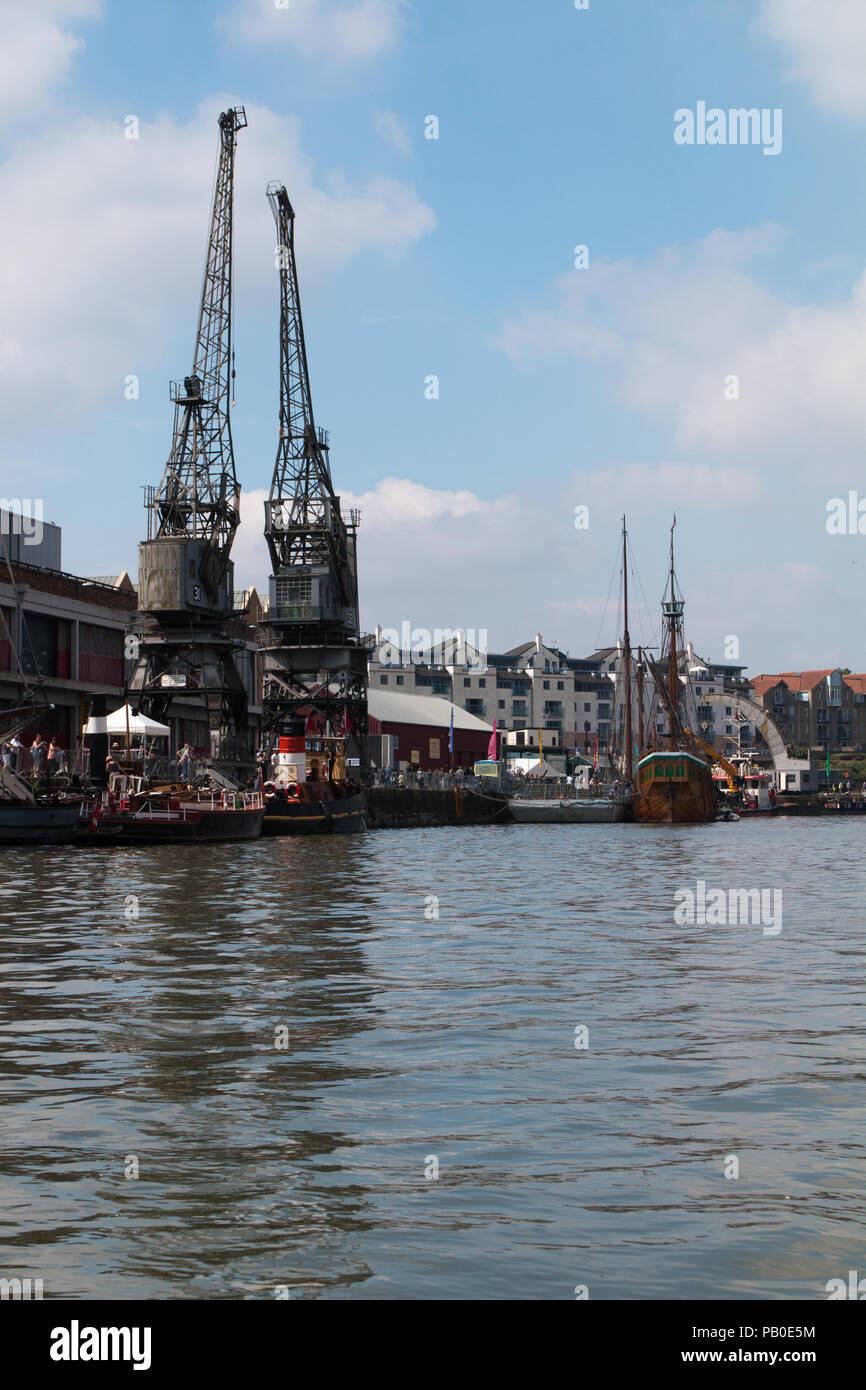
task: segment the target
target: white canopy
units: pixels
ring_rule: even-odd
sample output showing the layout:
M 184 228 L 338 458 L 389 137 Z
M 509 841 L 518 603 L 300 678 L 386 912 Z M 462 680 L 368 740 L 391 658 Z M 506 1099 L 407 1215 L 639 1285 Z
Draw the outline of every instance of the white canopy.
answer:
M 518 765 L 522 766 L 526 776 L 543 777 L 549 776 L 556 778 L 562 775 L 545 760 L 540 761 L 536 760 L 527 766 L 523 766 L 523 763 L 518 761 Z
M 156 721 L 141 713 L 134 713 L 128 704 L 106 716 L 92 718 L 87 721 L 83 731 L 84 735 L 109 734 L 126 734 L 127 728 L 130 734 L 147 735 L 154 737 L 170 737 L 170 727 Z

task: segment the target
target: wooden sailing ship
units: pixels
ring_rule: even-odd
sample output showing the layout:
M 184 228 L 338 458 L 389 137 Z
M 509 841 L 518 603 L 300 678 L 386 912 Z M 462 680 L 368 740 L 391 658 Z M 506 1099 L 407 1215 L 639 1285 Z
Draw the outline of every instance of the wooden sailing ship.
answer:
M 686 713 L 686 703 L 690 694 L 687 669 L 683 684 L 681 668 L 685 655 L 683 628 L 684 601 L 676 579 L 674 563 L 674 519 L 671 529 L 670 564 L 668 582 L 662 604 L 663 624 L 663 643 L 659 664 L 646 657 L 646 664 L 655 686 L 646 727 L 652 731 L 649 741 L 644 742 L 643 661 L 638 666 L 638 703 L 641 747 L 634 776 L 633 815 L 635 820 L 647 823 L 680 824 L 709 822 L 715 820 L 717 808 L 711 763 L 702 755 L 700 743 L 690 731 L 689 724 L 697 721 Z M 631 703 L 630 696 L 631 664 L 626 609 L 625 668 L 629 691 L 627 698 L 627 746 L 631 754 Z M 667 733 L 658 734 L 656 727 L 658 714 L 667 725 Z

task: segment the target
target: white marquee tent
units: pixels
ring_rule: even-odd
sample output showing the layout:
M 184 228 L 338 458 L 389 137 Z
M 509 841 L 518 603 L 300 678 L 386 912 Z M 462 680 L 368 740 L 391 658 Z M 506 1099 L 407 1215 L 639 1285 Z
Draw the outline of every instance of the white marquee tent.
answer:
M 141 713 L 133 713 L 132 707 L 124 705 L 107 716 L 95 717 L 88 720 L 83 730 L 84 735 L 115 734 L 145 735 L 152 738 L 161 737 L 170 737 L 170 727 L 160 723 Z

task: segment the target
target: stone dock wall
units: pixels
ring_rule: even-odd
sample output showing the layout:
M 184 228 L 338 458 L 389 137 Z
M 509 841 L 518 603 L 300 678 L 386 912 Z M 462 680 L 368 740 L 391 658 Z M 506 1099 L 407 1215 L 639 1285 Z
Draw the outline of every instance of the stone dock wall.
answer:
M 469 825 L 511 822 L 506 797 L 454 787 L 447 790 L 390 788 L 367 788 L 366 795 L 369 809 L 368 824 L 371 829 L 380 829 L 453 825 Z

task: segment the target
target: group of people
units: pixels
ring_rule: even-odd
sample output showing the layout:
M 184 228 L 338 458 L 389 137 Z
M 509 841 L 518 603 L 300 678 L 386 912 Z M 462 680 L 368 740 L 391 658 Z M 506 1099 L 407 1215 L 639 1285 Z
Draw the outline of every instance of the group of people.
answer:
M 474 789 L 480 786 L 480 779 L 468 768 L 457 768 L 453 772 L 440 770 L 424 770 L 410 765 L 404 770 L 398 770 L 387 767 L 374 770 L 372 785 L 378 787 L 392 787 L 416 789 L 432 789 L 441 790 L 462 787 Z
M 856 784 L 852 784 L 850 776 L 834 784 L 829 784 L 827 790 L 838 795 L 844 794 L 848 795 L 857 794 L 857 789 Z M 860 793 L 861 797 L 866 798 L 866 780 L 864 780 Z
M 37 777 L 45 771 L 57 773 L 63 771 L 65 754 L 60 744 L 53 739 L 48 742 L 40 732 L 29 746 L 33 776 Z M 14 736 L 0 743 L 0 755 L 4 767 L 14 772 L 26 771 L 22 765 L 22 756 L 27 750 L 27 746 Z

